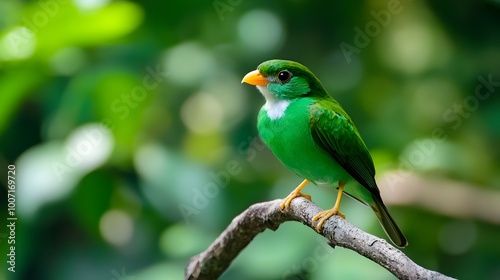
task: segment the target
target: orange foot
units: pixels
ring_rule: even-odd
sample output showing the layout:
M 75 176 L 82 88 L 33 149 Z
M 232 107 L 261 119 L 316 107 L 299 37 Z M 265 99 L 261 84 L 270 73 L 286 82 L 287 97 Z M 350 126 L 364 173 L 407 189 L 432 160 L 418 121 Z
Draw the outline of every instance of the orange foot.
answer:
M 329 210 L 323 211 L 314 216 L 312 220 L 314 222 L 313 223 L 318 220 L 319 220 L 318 225 L 317 223 L 316 228 L 317 232 L 320 232 L 325 221 L 326 221 L 331 217 L 334 215 L 337 215 L 344 219 L 345 219 L 345 215 L 338 211 L 338 208 L 335 207 Z
M 309 200 L 311 200 L 311 196 L 307 194 L 304 194 L 300 192 L 305 186 L 309 181 L 306 179 L 293 191 L 286 197 L 280 205 L 280 210 L 282 211 L 285 209 L 289 209 L 291 203 L 294 198 L 299 197 L 304 197 Z
M 313 217 L 312 222 L 313 224 L 316 220 L 320 220 L 319 221 L 316 227 L 317 232 L 320 232 L 325 221 L 327 220 L 334 215 L 337 215 L 344 219 L 345 219 L 345 215 L 340 212 L 339 209 L 341 200 L 343 193 L 344 187 L 344 183 L 340 181 L 339 185 L 337 198 L 335 204 L 332 209 L 324 211 L 323 211 L 319 213 Z

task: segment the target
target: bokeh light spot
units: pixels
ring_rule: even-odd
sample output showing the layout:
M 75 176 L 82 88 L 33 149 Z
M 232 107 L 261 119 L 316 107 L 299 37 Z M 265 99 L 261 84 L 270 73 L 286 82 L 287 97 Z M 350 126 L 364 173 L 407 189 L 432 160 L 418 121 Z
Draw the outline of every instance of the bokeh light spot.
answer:
M 452 50 L 445 34 L 434 16 L 430 13 L 422 6 L 418 5 L 404 11 L 405 15 L 396 17 L 387 28 L 383 31 L 381 41 L 377 40 L 378 44 L 378 52 L 380 53 L 381 59 L 386 65 L 398 71 L 411 75 L 416 75 L 433 68 L 445 65 L 449 60 Z
M 0 59 L 5 60 L 15 60 L 24 59 L 28 58 L 32 56 L 35 50 L 36 44 L 36 36 L 32 31 L 25 27 L 16 27 L 11 31 L 6 34 L 5 37 L 1 39 L 0 44 Z
M 115 245 L 123 245 L 127 243 L 131 239 L 133 232 L 133 222 L 130 216 L 126 213 L 122 211 L 118 210 L 110 210 L 103 215 L 100 220 L 100 231 L 103 238 L 108 242 Z
M 114 142 L 111 131 L 101 124 L 92 123 L 80 127 L 73 132 L 68 138 L 66 142 L 66 150 L 68 154 L 67 161 L 76 166 L 80 172 L 88 172 L 101 165 L 109 156 L 113 150 Z
M 477 237 L 477 229 L 476 225 L 469 221 L 465 221 L 453 221 L 446 224 L 442 227 L 439 238 L 440 244 L 442 250 L 449 254 L 456 255 L 464 253 L 471 249 L 476 241 Z
M 205 48 L 199 44 L 194 42 L 189 42 L 187 43 L 183 43 L 169 50 L 166 54 L 164 60 L 165 67 L 164 67 L 169 75 L 169 79 L 173 82 L 185 85 L 191 85 L 200 82 L 203 78 L 208 76 L 215 67 L 215 62 L 211 53 Z
M 200 230 L 188 226 L 184 224 L 176 224 L 165 229 L 162 233 L 159 239 L 160 248 L 164 254 L 168 256 L 179 257 L 185 257 L 190 255 L 195 254 L 201 250 L 211 242 L 211 237 L 205 233 L 200 232 Z M 183 246 L 179 246 L 179 244 L 183 244 Z
M 433 51 L 432 32 L 422 25 L 412 24 L 407 25 L 403 25 L 392 33 L 389 40 L 390 49 L 383 53 L 386 55 L 384 57 L 387 63 L 399 68 L 409 73 L 417 73 L 426 69 L 431 62 Z
M 253 51 L 268 52 L 279 48 L 283 42 L 284 36 L 284 30 L 281 22 L 277 16 L 265 10 L 255 10 L 247 13 L 242 17 L 238 24 L 239 36 L 244 45 Z
M 98 9 L 108 4 L 109 2 L 109 0 L 73 0 L 73 1 L 78 8 L 83 11 L 93 10 Z
M 68 47 L 61 49 L 55 53 L 52 57 L 50 62 L 53 70 L 58 74 L 68 76 L 74 74 L 78 70 L 84 65 L 86 61 L 86 57 L 85 53 L 82 49 L 75 47 Z
M 73 189 L 82 177 L 103 164 L 109 157 L 112 151 L 114 145 L 114 141 L 109 130 L 100 124 L 95 123 L 91 123 L 82 126 L 76 129 L 70 134 L 64 143 L 54 141 L 41 144 L 33 147 L 24 152 L 19 158 L 16 164 L 19 170 L 18 182 L 19 188 L 19 211 L 28 216 L 35 214 L 37 210 L 45 204 L 62 198 L 68 195 Z
M 224 109 L 216 98 L 209 94 L 203 93 L 199 93 L 192 96 L 183 103 L 181 110 L 181 117 L 184 124 L 192 131 L 196 133 L 205 133 L 220 130 L 224 116 Z

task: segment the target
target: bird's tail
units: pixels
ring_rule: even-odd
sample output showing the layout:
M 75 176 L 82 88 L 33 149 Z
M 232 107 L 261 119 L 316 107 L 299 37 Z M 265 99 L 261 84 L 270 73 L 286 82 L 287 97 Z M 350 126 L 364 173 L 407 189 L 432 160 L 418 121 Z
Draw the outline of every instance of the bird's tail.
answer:
M 377 217 L 381 225 L 385 232 L 394 244 L 402 248 L 406 247 L 408 244 L 407 240 L 395 222 L 390 215 L 388 211 L 383 202 L 378 199 L 374 197 L 374 202 L 371 206 Z

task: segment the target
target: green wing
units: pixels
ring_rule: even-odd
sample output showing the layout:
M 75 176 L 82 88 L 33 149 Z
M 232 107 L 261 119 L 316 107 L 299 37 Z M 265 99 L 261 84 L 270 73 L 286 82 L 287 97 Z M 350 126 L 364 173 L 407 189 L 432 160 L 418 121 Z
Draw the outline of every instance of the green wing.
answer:
M 313 139 L 319 147 L 328 153 L 356 180 L 371 193 L 374 201 L 368 205 L 373 209 L 384 230 L 390 238 L 397 246 L 404 247 L 409 244 L 400 229 L 390 215 L 382 200 L 374 178 L 375 172 L 373 161 L 364 143 L 360 137 L 354 125 L 345 112 L 333 99 L 324 101 L 319 101 L 311 106 L 310 110 L 311 118 L 311 130 Z M 368 204 L 358 199 L 357 200 L 365 204 Z M 353 197 L 346 192 L 349 196 Z
M 310 107 L 312 137 L 320 148 L 328 153 L 356 180 L 376 197 L 380 197 L 380 193 L 378 189 L 374 178 L 375 174 L 375 168 L 371 157 L 364 143 L 360 137 L 354 125 L 347 115 L 337 102 L 331 99 L 327 101 L 319 101 Z

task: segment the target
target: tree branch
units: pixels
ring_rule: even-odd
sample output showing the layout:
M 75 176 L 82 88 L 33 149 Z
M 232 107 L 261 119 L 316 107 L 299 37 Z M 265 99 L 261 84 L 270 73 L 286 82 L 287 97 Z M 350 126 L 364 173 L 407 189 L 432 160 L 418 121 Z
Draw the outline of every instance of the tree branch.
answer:
M 293 200 L 288 211 L 284 213 L 279 210 L 279 205 L 282 201 L 281 199 L 255 204 L 236 217 L 214 242 L 203 252 L 191 258 L 185 272 L 185 279 L 193 280 L 198 279 L 217 279 L 241 251 L 250 243 L 255 236 L 266 229 L 276 230 L 281 224 L 287 221 L 298 221 L 313 229 L 311 222 L 314 215 L 321 211 L 319 207 L 309 200 L 300 197 Z M 362 231 L 347 221 L 335 215 L 324 223 L 322 232 L 320 234 L 327 238 L 331 247 L 339 246 L 352 250 L 384 267 L 400 279 L 454 279 L 434 271 L 428 270 L 416 264 L 402 252 L 391 245 L 384 240 Z

